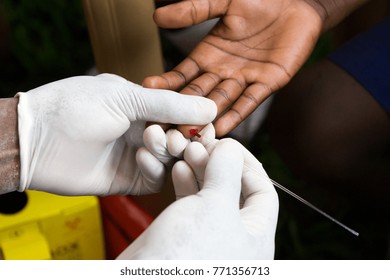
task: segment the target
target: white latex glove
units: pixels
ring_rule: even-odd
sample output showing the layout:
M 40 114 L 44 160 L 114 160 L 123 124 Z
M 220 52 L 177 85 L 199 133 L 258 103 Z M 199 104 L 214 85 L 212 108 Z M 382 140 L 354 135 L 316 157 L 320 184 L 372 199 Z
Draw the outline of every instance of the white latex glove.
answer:
M 132 83 L 116 75 L 103 74 L 98 76 L 80 76 L 57 81 L 23 93 L 19 93 L 18 118 L 21 160 L 21 184 L 19 191 L 33 189 L 66 195 L 79 195 L 142 194 L 158 192 L 164 181 L 164 158 L 157 159 L 144 147 L 137 150 L 142 144 L 145 121 L 180 124 L 207 124 L 215 118 L 217 105 L 205 98 L 188 96 L 165 90 L 147 89 Z
M 230 139 L 212 141 L 209 147 L 212 151 L 210 156 L 202 144 L 195 142 L 188 144 L 184 154 L 185 161 L 178 161 L 173 168 L 173 179 L 175 190 L 183 195 L 197 193 L 178 200 L 165 209 L 137 240 L 136 240 L 117 258 L 122 259 L 272 259 L 274 255 L 274 242 L 278 211 L 278 197 L 261 164 L 239 143 Z M 242 192 L 244 203 L 243 208 L 239 207 L 240 192 Z
M 183 159 L 184 151 L 189 143 L 191 143 L 191 140 L 184 137 L 182 133 L 176 129 L 170 129 L 166 132 L 158 125 L 152 125 L 145 129 L 144 136 L 144 143 L 149 152 L 153 154 L 157 158 L 161 161 L 166 163 L 167 165 L 171 165 L 175 160 L 179 159 Z M 202 129 L 201 133 L 202 137 L 201 138 L 193 137 L 192 140 L 201 142 L 207 149 L 210 153 L 213 148 L 218 140 L 215 139 L 215 130 L 212 124 L 210 123 Z

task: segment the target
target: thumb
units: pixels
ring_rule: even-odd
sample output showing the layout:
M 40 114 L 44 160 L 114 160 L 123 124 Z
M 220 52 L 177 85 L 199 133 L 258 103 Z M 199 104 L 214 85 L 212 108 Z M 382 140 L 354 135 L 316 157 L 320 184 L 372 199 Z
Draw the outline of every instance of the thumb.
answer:
M 137 91 L 132 91 L 132 94 L 128 97 L 134 97 L 134 105 L 133 109 L 135 114 L 135 118 L 138 120 L 150 121 L 162 123 L 183 124 L 204 125 L 213 121 L 216 116 L 217 110 L 216 104 L 208 98 L 184 95 L 170 90 L 152 89 L 140 87 L 141 90 Z
M 243 167 L 243 155 L 241 147 L 235 140 L 229 139 L 223 139 L 218 142 L 211 154 L 208 162 L 206 168 L 203 188 L 201 192 L 205 191 L 206 192 L 214 191 L 218 192 L 218 196 L 232 199 L 238 202 L 241 189 L 241 182 Z
M 230 1 L 223 1 L 201 0 L 194 0 L 190 1 L 182 1 L 178 3 L 173 4 L 162 7 L 156 10 L 154 14 L 154 20 L 156 24 L 163 28 L 181 28 L 186 27 L 200 23 L 210 19 L 218 17 L 225 13 L 229 5 Z

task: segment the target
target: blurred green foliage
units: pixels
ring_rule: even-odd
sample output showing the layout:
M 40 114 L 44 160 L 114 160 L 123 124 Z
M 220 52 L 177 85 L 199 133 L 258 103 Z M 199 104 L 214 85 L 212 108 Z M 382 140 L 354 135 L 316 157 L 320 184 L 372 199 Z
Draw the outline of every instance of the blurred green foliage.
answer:
M 2 96 L 14 94 L 15 90 L 27 90 L 42 84 L 61 78 L 85 73 L 87 69 L 93 65 L 93 58 L 83 13 L 81 0 L 71 0 L 67 1 L 59 0 L 1 0 L 0 5 L 3 9 L 8 31 L 7 42 L 7 53 L 3 55 L 0 72 L 0 88 Z

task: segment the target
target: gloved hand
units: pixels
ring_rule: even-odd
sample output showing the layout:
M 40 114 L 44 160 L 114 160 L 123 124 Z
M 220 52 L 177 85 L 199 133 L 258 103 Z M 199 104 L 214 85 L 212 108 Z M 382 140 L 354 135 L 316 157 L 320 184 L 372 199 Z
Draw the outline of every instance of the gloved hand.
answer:
M 271 259 L 274 255 L 274 242 L 278 211 L 278 200 L 276 192 L 262 166 L 253 155 L 237 142 L 230 139 L 209 142 L 210 155 L 202 144 L 195 142 L 189 144 L 184 153 L 184 161 L 177 162 L 173 168 L 173 180 L 177 195 L 181 196 L 190 195 L 176 201 L 163 211 L 142 235 L 129 246 L 118 258 L 123 259 Z M 240 191 L 244 200 L 243 208 L 239 207 Z
M 146 89 L 115 75 L 105 74 L 94 77 L 90 76 L 74 77 L 54 82 L 29 91 L 25 93 L 19 93 L 18 118 L 21 161 L 21 184 L 19 190 L 34 189 L 65 195 L 81 195 L 142 194 L 158 192 L 164 181 L 165 174 L 164 165 L 164 157 L 156 158 L 144 147 L 138 149 L 142 144 L 145 121 L 154 121 L 181 124 L 206 124 L 212 121 L 216 114 L 216 105 L 206 98 L 190 97 L 166 90 Z

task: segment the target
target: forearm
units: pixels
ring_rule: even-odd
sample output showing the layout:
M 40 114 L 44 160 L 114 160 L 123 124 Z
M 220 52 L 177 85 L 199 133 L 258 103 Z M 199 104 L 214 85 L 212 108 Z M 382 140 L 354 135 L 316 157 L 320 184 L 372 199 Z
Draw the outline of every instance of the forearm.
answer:
M 355 10 L 370 0 L 303 0 L 314 8 L 319 14 L 322 19 L 323 23 L 323 31 L 326 31 L 335 26 Z
M 20 158 L 19 149 L 18 130 L 17 126 L 18 120 L 17 108 L 18 100 L 17 98 L 9 98 L 5 99 L 0 99 L 0 194 L 15 191 L 19 185 L 20 171 Z

